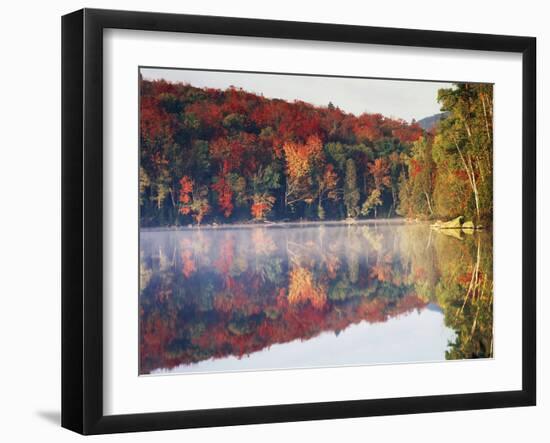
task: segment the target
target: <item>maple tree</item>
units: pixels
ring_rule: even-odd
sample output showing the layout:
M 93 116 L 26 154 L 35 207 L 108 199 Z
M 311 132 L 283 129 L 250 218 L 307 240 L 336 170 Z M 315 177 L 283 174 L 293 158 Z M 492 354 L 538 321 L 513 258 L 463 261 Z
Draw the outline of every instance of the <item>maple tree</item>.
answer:
M 271 210 L 275 201 L 274 197 L 267 194 L 255 194 L 253 197 L 253 202 L 251 206 L 251 213 L 254 219 L 259 220 L 263 220 L 265 217 Z
M 283 149 L 285 154 L 287 178 L 285 198 L 285 207 L 303 201 L 309 204 L 313 202 L 319 193 L 319 173 L 325 162 L 322 140 L 318 135 L 311 135 L 304 143 L 288 142 L 284 144 Z
M 233 196 L 233 191 L 231 185 L 225 177 L 218 177 L 218 179 L 212 186 L 212 190 L 218 194 L 218 204 L 220 209 L 223 213 L 226 218 L 230 216 L 232 212 L 234 207 L 232 202 Z
M 186 215 L 192 215 L 196 222 L 200 224 L 204 217 L 210 210 L 209 203 L 205 197 L 207 192 L 204 187 L 197 189 L 194 184 L 193 180 L 187 176 L 183 176 L 180 181 L 179 208 L 180 213 Z
M 339 198 L 338 187 L 338 176 L 334 169 L 334 166 L 331 164 L 327 164 L 322 175 L 320 176 L 318 186 L 318 216 L 321 220 L 325 218 L 325 211 L 323 207 L 323 200 L 328 199 L 335 201 Z

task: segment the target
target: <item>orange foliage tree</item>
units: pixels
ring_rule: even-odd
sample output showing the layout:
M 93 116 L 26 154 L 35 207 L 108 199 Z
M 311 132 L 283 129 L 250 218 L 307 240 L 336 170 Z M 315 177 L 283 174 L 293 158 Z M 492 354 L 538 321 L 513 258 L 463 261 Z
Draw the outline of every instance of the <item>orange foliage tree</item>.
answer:
M 207 198 L 208 190 L 204 187 L 196 189 L 193 180 L 187 176 L 183 176 L 180 180 L 179 207 L 180 213 L 184 215 L 192 215 L 197 224 L 200 224 L 206 214 L 211 210 Z
M 321 138 L 317 135 L 313 135 L 307 138 L 306 143 L 286 142 L 283 146 L 285 156 L 287 177 L 285 199 L 285 207 L 303 201 L 309 204 L 312 203 L 319 194 L 322 171 L 326 160 L 323 151 L 323 144 Z

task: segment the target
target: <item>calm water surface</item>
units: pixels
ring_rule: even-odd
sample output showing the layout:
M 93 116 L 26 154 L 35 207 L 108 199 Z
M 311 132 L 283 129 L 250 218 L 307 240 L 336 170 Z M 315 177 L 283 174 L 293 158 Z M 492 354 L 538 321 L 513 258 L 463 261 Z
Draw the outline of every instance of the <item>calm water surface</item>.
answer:
M 140 232 L 140 374 L 202 372 L 413 362 L 492 357 L 493 343 L 492 239 L 489 233 L 434 232 L 426 224 L 379 223 L 335 224 L 309 224 L 304 226 L 242 227 Z

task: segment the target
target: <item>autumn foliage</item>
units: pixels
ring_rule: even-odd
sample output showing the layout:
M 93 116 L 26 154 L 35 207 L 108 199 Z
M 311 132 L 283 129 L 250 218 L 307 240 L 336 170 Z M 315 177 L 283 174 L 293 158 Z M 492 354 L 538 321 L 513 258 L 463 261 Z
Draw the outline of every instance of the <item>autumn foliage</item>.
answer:
M 492 86 L 484 84 L 458 84 L 449 89 L 441 89 L 437 98 L 443 109 L 440 119 L 425 132 L 418 123 L 389 118 L 378 113 L 349 114 L 330 103 L 325 107 L 298 101 L 291 102 L 273 99 L 232 87 L 225 90 L 194 87 L 188 84 L 140 80 L 140 214 L 142 226 L 168 226 L 202 222 L 217 223 L 246 222 L 252 220 L 338 219 L 364 217 L 391 217 L 397 214 L 413 218 L 451 218 L 461 214 L 490 225 L 492 217 Z
M 291 102 L 268 98 L 236 88 L 223 90 L 194 87 L 188 84 L 140 80 L 140 210 L 142 226 L 174 225 L 205 222 L 228 222 L 271 219 L 340 219 L 346 212 L 343 196 L 346 177 L 346 160 L 353 160 L 356 170 L 358 207 L 382 181 L 384 186 L 380 202 L 385 207 L 395 206 L 396 193 L 390 192 L 389 182 L 396 186 L 400 174 L 406 165 L 400 156 L 389 158 L 391 152 L 407 152 L 411 144 L 424 133 L 419 125 L 375 114 L 352 115 L 332 105 L 321 107 L 300 101 Z M 392 167 L 377 169 L 378 177 L 372 174 L 370 167 L 381 160 Z

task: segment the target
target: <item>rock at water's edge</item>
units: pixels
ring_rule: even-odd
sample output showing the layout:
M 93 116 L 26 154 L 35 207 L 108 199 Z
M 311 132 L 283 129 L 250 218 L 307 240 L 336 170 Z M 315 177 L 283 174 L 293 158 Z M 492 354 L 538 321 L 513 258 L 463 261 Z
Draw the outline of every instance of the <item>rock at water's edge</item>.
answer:
M 462 222 L 464 218 L 463 216 L 459 216 L 454 219 L 447 222 L 444 222 L 438 225 L 437 228 L 442 229 L 461 229 L 462 227 Z

